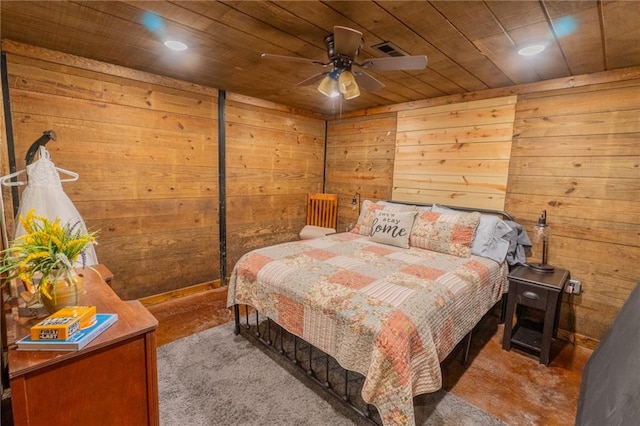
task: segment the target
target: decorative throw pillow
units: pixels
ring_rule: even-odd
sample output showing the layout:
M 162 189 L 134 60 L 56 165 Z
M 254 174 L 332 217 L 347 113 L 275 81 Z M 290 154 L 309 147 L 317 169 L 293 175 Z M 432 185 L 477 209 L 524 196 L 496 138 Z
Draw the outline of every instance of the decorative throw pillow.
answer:
M 489 214 L 482 214 L 480 220 L 471 248 L 471 254 L 489 258 L 499 263 L 503 262 L 507 255 L 509 248 L 509 239 L 505 238 L 512 228 L 503 220 L 496 216 Z M 462 212 L 438 205 L 433 205 L 432 211 L 440 213 L 463 214 Z
M 381 210 L 398 212 L 407 211 L 415 211 L 416 207 L 412 205 L 402 205 L 398 204 L 390 205 L 386 205 L 375 203 L 369 200 L 365 200 L 362 205 L 361 212 L 356 225 L 350 232 L 368 236 L 371 234 L 371 228 L 373 221 L 375 218 L 375 211 Z
M 460 257 L 469 257 L 471 253 L 471 247 L 476 229 L 480 220 L 481 214 L 477 212 L 469 213 L 452 214 L 431 212 L 423 212 L 417 218 L 410 236 L 410 245 Z
M 409 240 L 416 213 L 415 211 L 409 212 L 397 212 L 385 210 L 376 210 L 374 219 L 372 223 L 370 238 L 373 241 L 380 243 L 392 245 L 403 248 L 409 248 Z

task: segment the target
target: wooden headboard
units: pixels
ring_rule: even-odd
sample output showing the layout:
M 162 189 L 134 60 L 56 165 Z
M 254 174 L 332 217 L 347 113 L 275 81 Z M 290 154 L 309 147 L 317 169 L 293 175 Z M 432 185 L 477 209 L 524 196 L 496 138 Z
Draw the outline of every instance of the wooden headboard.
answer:
M 398 112 L 392 191 L 392 198 L 409 202 L 430 202 L 502 210 L 505 202 L 515 115 L 516 96 L 505 97 L 435 106 Z

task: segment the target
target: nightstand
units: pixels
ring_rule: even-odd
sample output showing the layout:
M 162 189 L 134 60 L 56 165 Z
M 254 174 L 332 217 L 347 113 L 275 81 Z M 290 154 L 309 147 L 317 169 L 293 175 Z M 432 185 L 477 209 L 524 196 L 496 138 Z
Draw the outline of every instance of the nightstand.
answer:
M 552 338 L 556 337 L 561 303 L 561 294 L 569 277 L 569 271 L 556 267 L 553 273 L 537 272 L 525 266 L 518 266 L 510 272 L 508 276 L 509 284 L 503 340 L 503 349 L 510 350 L 513 345 L 539 354 L 541 364 L 549 365 Z M 528 308 L 537 309 L 544 314 L 542 323 L 527 318 L 526 312 Z M 514 326 L 514 314 L 518 315 Z

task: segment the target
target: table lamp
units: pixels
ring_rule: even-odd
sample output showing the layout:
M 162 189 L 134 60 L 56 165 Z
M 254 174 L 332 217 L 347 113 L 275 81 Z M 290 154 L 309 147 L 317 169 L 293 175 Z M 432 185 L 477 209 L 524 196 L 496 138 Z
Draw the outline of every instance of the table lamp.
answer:
M 527 263 L 529 268 L 537 272 L 550 273 L 554 271 L 554 267 L 547 264 L 548 244 L 551 233 L 551 229 L 546 223 L 546 211 L 545 209 L 538 220 L 538 224 L 534 228 L 533 237 L 532 241 L 537 244 L 542 244 L 542 259 L 540 263 Z

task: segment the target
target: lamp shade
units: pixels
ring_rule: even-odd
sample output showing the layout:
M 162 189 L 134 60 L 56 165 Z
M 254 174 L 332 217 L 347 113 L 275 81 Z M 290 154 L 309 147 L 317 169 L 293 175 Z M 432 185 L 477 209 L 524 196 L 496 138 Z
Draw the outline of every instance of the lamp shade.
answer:
M 334 97 L 339 95 L 338 82 L 335 77 L 329 72 L 320 83 L 318 87 L 318 91 L 325 95 L 329 97 Z
M 352 99 L 359 96 L 360 92 L 354 76 L 352 72 L 348 70 L 344 70 L 339 76 L 338 83 L 340 93 L 342 93 L 345 99 Z

